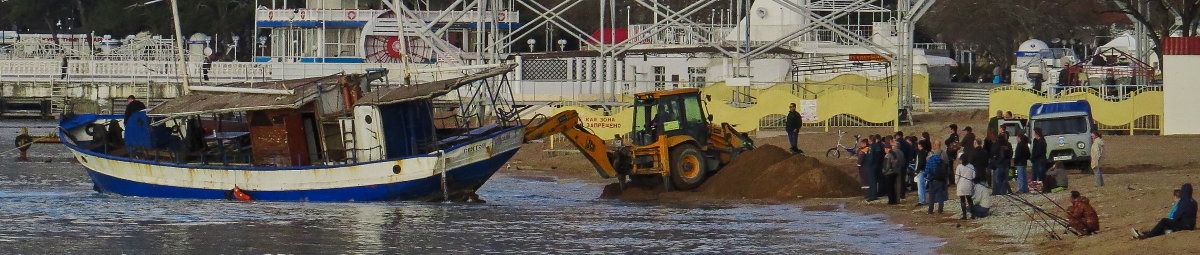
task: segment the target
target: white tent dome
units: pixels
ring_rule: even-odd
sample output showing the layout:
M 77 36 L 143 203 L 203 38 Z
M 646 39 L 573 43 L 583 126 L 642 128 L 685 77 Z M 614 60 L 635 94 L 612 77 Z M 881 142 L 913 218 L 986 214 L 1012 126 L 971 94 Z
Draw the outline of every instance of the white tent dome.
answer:
M 1024 42 L 1022 42 L 1018 49 L 1018 52 L 1039 52 L 1042 50 L 1048 49 L 1049 47 L 1045 42 L 1040 40 L 1035 39 L 1031 39 Z

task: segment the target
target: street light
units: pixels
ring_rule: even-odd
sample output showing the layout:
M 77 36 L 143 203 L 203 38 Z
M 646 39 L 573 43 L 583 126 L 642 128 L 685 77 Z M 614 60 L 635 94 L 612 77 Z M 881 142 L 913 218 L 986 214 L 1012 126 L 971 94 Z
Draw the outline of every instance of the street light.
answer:
M 567 42 L 567 40 L 563 39 L 559 39 L 557 42 L 557 43 L 559 47 L 560 51 L 565 51 L 565 46 Z
M 531 38 L 526 41 L 526 42 L 530 50 L 530 52 L 534 52 L 534 46 L 536 43 L 537 42 L 536 39 Z
M 237 54 L 240 36 L 236 35 L 232 35 L 232 38 L 233 42 L 232 44 L 233 48 L 233 52 L 234 60 L 236 63 L 237 59 Z

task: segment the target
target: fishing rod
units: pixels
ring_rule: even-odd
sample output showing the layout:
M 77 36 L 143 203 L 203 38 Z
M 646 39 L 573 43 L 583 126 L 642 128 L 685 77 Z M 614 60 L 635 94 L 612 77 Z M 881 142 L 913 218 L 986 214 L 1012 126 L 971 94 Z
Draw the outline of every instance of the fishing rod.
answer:
M 1027 215 L 1031 219 L 1030 224 L 1031 224 L 1028 228 L 1027 226 L 1026 239 L 1028 235 L 1028 230 L 1032 228 L 1032 225 L 1036 225 L 1040 227 L 1044 231 L 1049 234 L 1052 239 L 1059 240 L 1063 239 L 1057 235 L 1056 231 L 1054 231 L 1050 225 L 1043 220 L 1038 219 L 1035 215 L 1031 210 L 1027 210 L 1021 206 L 1017 206 L 1017 208 Z M 1006 196 L 1004 197 L 1008 198 L 1010 203 L 1015 203 L 1011 197 Z
M 1070 227 L 1069 220 L 1062 217 L 1046 211 L 1028 201 L 1018 196 L 1012 195 L 1006 195 L 1004 196 L 1010 199 L 1022 203 L 1029 207 L 1033 210 L 1051 219 L 1056 223 L 1069 231 L 1077 236 L 1082 236 L 1080 234 Z

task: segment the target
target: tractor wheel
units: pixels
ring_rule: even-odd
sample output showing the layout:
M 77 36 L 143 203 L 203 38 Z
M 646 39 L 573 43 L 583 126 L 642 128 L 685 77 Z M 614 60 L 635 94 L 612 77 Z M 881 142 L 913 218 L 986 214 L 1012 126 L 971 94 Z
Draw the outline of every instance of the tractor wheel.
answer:
M 677 190 L 690 190 L 699 186 L 707 176 L 704 156 L 694 145 L 684 144 L 671 149 L 670 166 L 670 172 L 671 186 Z

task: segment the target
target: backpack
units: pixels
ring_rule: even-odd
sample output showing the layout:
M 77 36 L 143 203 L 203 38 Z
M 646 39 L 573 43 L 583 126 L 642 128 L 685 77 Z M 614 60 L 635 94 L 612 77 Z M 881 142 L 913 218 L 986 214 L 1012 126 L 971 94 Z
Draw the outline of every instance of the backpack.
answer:
M 945 176 L 945 171 L 944 167 L 947 163 L 938 156 L 939 160 L 935 161 L 936 166 L 934 166 L 933 171 L 927 178 L 931 180 L 941 181 L 945 182 L 946 180 Z

